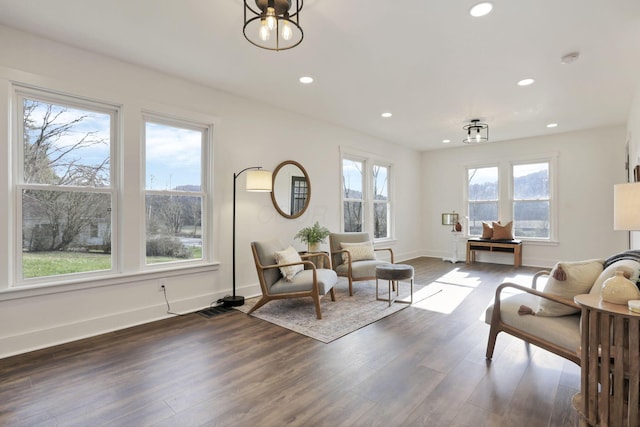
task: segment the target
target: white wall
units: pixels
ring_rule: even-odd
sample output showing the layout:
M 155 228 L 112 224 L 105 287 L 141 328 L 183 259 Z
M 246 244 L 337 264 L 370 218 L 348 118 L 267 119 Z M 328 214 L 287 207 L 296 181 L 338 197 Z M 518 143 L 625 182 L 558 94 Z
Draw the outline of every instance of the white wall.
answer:
M 466 212 L 463 193 L 465 184 L 465 166 L 513 160 L 544 155 L 554 152 L 558 153 L 558 177 L 557 197 L 559 216 L 559 232 L 557 244 L 545 244 L 523 243 L 523 265 L 549 267 L 559 260 L 578 260 L 592 258 L 604 258 L 627 248 L 626 232 L 613 231 L 613 184 L 626 181 L 625 161 L 626 153 L 624 126 L 620 126 L 503 142 L 426 152 L 422 156 L 423 214 L 424 245 L 426 256 L 450 256 L 450 227 L 441 226 L 440 215 L 444 212 Z M 479 259 L 508 264 L 514 262 L 511 254 L 478 254 Z
M 200 309 L 230 292 L 232 232 L 231 225 L 233 173 L 249 166 L 261 166 L 271 171 L 283 160 L 296 160 L 305 167 L 311 180 L 312 192 L 309 210 L 297 220 L 287 220 L 277 214 L 268 194 L 239 191 L 237 197 L 237 274 L 238 294 L 246 296 L 259 294 L 259 290 L 249 246 L 251 240 L 278 238 L 303 250 L 304 245 L 291 239 L 299 229 L 316 221 L 336 231 L 340 223 L 340 146 L 369 152 L 393 163 L 396 204 L 396 241 L 391 244 L 400 260 L 420 255 L 422 240 L 420 204 L 421 194 L 419 155 L 414 151 L 364 135 L 194 84 L 153 71 L 137 67 L 0 26 L 0 134 L 3 141 L 0 156 L 0 199 L 9 201 L 9 89 L 11 80 L 80 96 L 112 102 L 123 106 L 125 178 L 139 179 L 140 108 L 182 115 L 188 112 L 214 121 L 214 257 L 220 264 L 190 271 L 131 276 L 127 280 L 105 281 L 84 289 L 71 285 L 27 292 L 13 292 L 7 277 L 12 266 L 11 253 L 7 245 L 0 246 L 0 270 L 5 272 L 0 287 L 0 358 L 166 317 L 164 300 L 157 288 L 158 279 L 164 278 L 173 311 L 184 312 Z M 5 203 L 0 206 L 0 240 L 8 241 L 14 227 L 9 221 L 13 206 Z M 124 232 L 136 242 L 141 234 L 139 224 L 124 224 Z M 125 194 L 124 209 L 134 209 L 139 196 L 134 192 Z M 122 267 L 124 272 L 136 270 L 136 260 L 125 260 Z M 245 178 L 239 179 L 240 188 Z

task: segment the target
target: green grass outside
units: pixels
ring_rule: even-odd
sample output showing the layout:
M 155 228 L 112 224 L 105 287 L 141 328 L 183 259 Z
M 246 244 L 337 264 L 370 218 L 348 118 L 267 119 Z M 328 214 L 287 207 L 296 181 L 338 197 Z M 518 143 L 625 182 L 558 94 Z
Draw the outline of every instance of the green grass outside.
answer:
M 24 252 L 22 261 L 23 265 L 23 277 L 26 278 L 53 276 L 64 274 L 98 271 L 111 269 L 111 255 L 98 252 L 69 252 L 53 251 L 51 252 Z M 147 257 L 147 263 L 152 264 L 177 261 L 182 259 L 169 257 L 155 256 L 153 257 Z M 191 248 L 192 255 L 192 259 L 198 259 L 202 257 L 202 248 Z

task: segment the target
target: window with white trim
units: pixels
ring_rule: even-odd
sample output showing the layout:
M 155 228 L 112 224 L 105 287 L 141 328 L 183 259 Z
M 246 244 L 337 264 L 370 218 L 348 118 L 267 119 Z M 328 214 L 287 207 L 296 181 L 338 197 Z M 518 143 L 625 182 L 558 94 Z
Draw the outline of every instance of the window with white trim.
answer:
M 344 155 L 342 159 L 342 188 L 343 232 L 368 232 L 374 239 L 388 239 L 392 237 L 392 201 L 390 190 L 391 165 L 383 163 L 371 158 L 354 155 Z
M 482 223 L 495 221 L 499 221 L 499 186 L 500 182 L 499 177 L 499 171 L 497 166 L 488 166 L 490 167 L 470 168 L 467 169 L 468 220 L 468 231 L 470 235 L 481 235 L 483 230 Z
M 551 219 L 550 179 L 549 181 L 550 163 L 546 162 L 512 164 L 512 175 L 513 225 L 514 235 L 521 238 L 549 239 L 551 235 L 550 223 Z
M 197 124 L 146 113 L 144 121 L 145 165 L 145 222 L 146 264 L 154 264 L 203 259 L 203 239 L 206 235 L 203 231 L 205 225 L 203 212 L 207 202 L 205 161 L 208 153 L 209 127 L 203 124 Z
M 467 230 L 469 235 L 478 236 L 482 234 L 482 222 L 507 221 L 513 221 L 513 233 L 515 238 L 533 240 L 549 241 L 554 239 L 556 221 L 553 206 L 554 183 L 553 176 L 556 155 L 547 158 L 532 160 L 520 160 L 505 164 L 466 168 L 467 178 Z M 500 179 L 501 175 L 509 175 L 509 180 Z
M 17 169 L 15 199 L 20 226 L 17 230 L 16 242 L 21 242 L 16 261 L 17 281 L 41 281 L 46 278 L 74 275 L 79 276 L 99 272 L 111 272 L 114 268 L 114 255 L 111 249 L 116 247 L 112 234 L 114 208 L 117 192 L 114 183 L 114 166 L 112 160 L 115 147 L 118 110 L 115 106 L 28 88 L 15 87 Z

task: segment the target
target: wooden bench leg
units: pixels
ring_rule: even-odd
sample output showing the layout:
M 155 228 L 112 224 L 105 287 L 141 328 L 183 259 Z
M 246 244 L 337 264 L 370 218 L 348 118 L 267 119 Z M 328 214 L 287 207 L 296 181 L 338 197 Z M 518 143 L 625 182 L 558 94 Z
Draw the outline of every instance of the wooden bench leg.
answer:
M 514 247 L 514 266 L 517 267 L 521 267 L 522 263 L 522 258 L 521 247 L 518 245 Z

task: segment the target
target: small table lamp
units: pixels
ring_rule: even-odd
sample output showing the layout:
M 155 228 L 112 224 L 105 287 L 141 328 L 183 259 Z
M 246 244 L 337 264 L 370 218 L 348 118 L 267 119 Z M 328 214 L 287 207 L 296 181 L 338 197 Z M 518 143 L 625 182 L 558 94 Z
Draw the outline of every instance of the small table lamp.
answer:
M 459 219 L 458 213 L 453 212 L 451 213 L 442 213 L 442 225 L 451 225 L 452 227 L 452 232 L 456 231 L 455 227 L 458 222 L 458 217 Z

